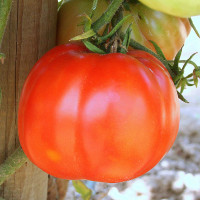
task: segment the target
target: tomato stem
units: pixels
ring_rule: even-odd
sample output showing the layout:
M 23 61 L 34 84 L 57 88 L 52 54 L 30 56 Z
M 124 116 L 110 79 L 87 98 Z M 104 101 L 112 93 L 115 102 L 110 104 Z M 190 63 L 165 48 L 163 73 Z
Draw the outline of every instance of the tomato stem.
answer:
M 28 161 L 28 159 L 24 153 L 21 147 L 18 147 L 13 154 L 8 157 L 0 166 L 0 185 L 4 183 L 3 182 L 13 174 L 23 165 Z
M 1 46 L 1 45 L 3 37 L 5 30 L 9 15 L 11 9 L 12 1 L 13 0 L 4 0 L 0 2 L 0 48 Z

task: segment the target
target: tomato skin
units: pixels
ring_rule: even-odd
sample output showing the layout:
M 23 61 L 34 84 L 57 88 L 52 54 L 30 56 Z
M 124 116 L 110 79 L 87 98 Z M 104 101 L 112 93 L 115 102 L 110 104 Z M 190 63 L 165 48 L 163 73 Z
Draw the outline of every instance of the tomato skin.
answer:
M 130 51 L 127 55 L 119 53 L 114 53 L 103 55 L 88 52 L 83 46 L 72 44 L 56 46 L 42 57 L 32 69 L 24 85 L 20 99 L 18 115 L 18 127 L 20 143 L 24 151 L 31 161 L 44 171 L 56 177 L 68 179 L 84 179 L 103 182 L 120 182 L 130 180 L 143 174 L 155 166 L 170 148 L 175 140 L 179 126 L 179 117 L 180 113 L 179 102 L 174 84 L 166 68 L 153 56 L 145 52 L 136 50 Z
M 142 3 L 153 9 L 169 14 L 173 16 L 182 17 L 186 18 L 197 15 L 200 15 L 200 1 L 198 0 L 170 0 L 166 1 L 162 0 L 150 0 L 152 1 L 146 0 L 138 0 Z
M 132 30 L 131 35 L 131 39 L 133 39 L 145 46 L 156 52 L 155 49 L 149 40 L 155 41 L 162 50 L 165 56 L 168 60 L 172 60 L 176 55 L 185 42 L 185 40 L 189 34 L 191 29 L 188 19 L 184 18 L 180 18 L 168 15 L 151 9 L 140 3 L 134 5 L 130 3 L 130 11 L 124 11 L 124 15 L 132 15 L 123 25 L 121 30 L 124 34 L 131 23 Z M 65 3 L 61 8 L 58 14 L 57 39 L 57 44 L 64 44 L 69 42 L 69 39 L 82 33 L 82 26 L 77 26 L 81 21 L 83 19 L 76 17 L 83 13 L 89 13 L 91 6 L 91 0 L 79 1 L 81 0 L 72 0 Z M 107 6 L 105 0 L 99 1 L 99 5 L 98 9 L 95 13 L 94 20 L 102 14 L 105 10 Z M 72 24 L 72 19 L 74 19 Z
M 131 28 L 132 26 L 131 38 L 135 40 L 141 44 L 147 47 L 156 52 L 150 40 L 156 42 L 163 52 L 167 60 L 172 60 L 178 52 L 183 45 L 191 30 L 190 24 L 188 19 L 184 18 L 180 18 L 168 15 L 158 11 L 149 8 L 142 4 L 138 3 L 139 4 L 130 4 L 130 11 L 125 12 L 125 15 L 132 14 L 132 16 L 127 20 L 122 28 L 122 31 L 125 32 L 129 25 L 132 23 Z

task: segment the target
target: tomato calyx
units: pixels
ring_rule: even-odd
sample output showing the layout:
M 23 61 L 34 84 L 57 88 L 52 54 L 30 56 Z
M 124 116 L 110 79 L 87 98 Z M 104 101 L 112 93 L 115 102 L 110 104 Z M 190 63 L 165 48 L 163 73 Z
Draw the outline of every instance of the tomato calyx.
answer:
M 164 54 L 160 48 L 155 41 L 148 41 L 155 47 L 156 53 L 131 38 L 131 23 L 124 34 L 120 29 L 127 20 L 131 15 L 123 16 L 123 9 L 129 9 L 128 1 L 118 0 L 112 1 L 108 8 L 102 16 L 94 22 L 92 20 L 95 11 L 99 0 L 94 0 L 92 8 L 90 15 L 84 15 L 86 20 L 84 22 L 84 33 L 75 37 L 70 40 L 73 41 L 81 40 L 87 48 L 91 51 L 95 53 L 101 54 L 116 53 L 122 53 L 126 54 L 130 46 L 134 49 L 141 50 L 149 53 L 161 61 L 168 71 L 177 89 L 178 98 L 187 103 L 189 102 L 184 98 L 182 94 L 186 86 L 197 86 L 198 82 L 198 78 L 200 78 L 200 68 L 193 62 L 191 60 L 196 53 L 191 55 L 189 59 L 184 61 L 180 59 L 182 48 L 178 52 L 174 60 L 167 60 Z M 194 67 L 193 73 L 186 76 L 184 76 L 185 69 L 188 64 L 192 64 Z M 198 37 L 199 35 L 191 19 L 189 18 L 190 24 L 195 31 Z M 99 31 L 103 26 L 104 30 L 102 34 L 99 33 Z M 133 3 L 137 4 L 137 1 L 133 1 Z M 183 63 L 182 67 L 178 66 Z

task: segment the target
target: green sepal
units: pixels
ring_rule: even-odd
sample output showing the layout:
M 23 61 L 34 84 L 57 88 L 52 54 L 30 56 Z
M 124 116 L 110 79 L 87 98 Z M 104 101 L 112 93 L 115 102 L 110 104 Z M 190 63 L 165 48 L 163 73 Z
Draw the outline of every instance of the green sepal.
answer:
M 196 87 L 197 89 L 198 83 L 198 77 L 196 73 L 196 72 L 195 68 L 193 71 L 193 78 L 194 84 Z M 199 70 L 199 74 L 200 76 L 200 72 Z M 197 72 L 198 72 L 198 71 L 197 70 Z
M 90 18 L 92 18 L 97 7 L 98 1 L 99 0 L 93 0 L 93 2 L 92 9 L 90 14 Z
M 173 72 L 177 75 L 179 72 L 179 66 L 178 66 L 182 52 L 183 46 L 178 52 L 175 57 L 173 67 L 172 65 Z
M 122 44 L 122 47 L 120 51 L 121 53 L 125 53 L 129 50 L 128 49 L 130 43 L 131 37 L 131 30 L 132 32 L 131 25 L 133 24 L 130 24 L 126 31 Z
M 106 54 L 103 50 L 99 48 L 90 42 L 86 40 L 83 40 L 84 45 L 91 51 L 95 53 L 102 54 Z
M 186 103 L 189 103 L 183 96 L 180 92 L 177 91 L 178 97 L 179 99 Z
M 122 20 L 120 20 L 117 24 L 107 35 L 100 37 L 96 38 L 98 39 L 98 44 L 102 43 L 103 42 L 112 37 L 123 24 L 131 15 L 129 15 L 125 16 Z
M 183 66 L 181 70 L 182 71 L 184 72 L 184 70 L 187 65 L 191 60 L 193 57 L 193 56 L 197 54 L 197 52 L 196 52 L 192 54 L 186 61 Z
M 200 67 L 198 67 L 194 69 L 195 73 L 195 74 L 199 79 L 200 77 Z
M 184 90 L 185 89 L 187 84 L 187 80 L 186 79 L 182 79 L 181 82 L 181 86 L 180 93 L 182 94 Z
M 127 11 L 131 11 L 129 2 L 125 1 L 124 1 L 122 5 L 123 5 L 124 9 Z
M 70 40 L 70 41 L 74 41 L 87 39 L 97 34 L 91 29 L 88 31 L 83 33 L 83 34 L 76 36 L 71 39 Z
M 161 61 L 168 71 L 171 77 L 174 78 L 175 75 L 171 69 L 171 66 L 170 66 L 168 61 L 164 59 L 157 54 L 153 52 L 153 51 L 146 47 L 142 45 L 136 41 L 132 39 L 130 41 L 130 45 L 132 48 L 145 51 L 149 53 Z M 121 32 L 121 37 L 124 38 L 124 34 L 122 33 Z
M 102 36 L 106 36 L 109 32 L 109 26 L 111 25 L 107 24 L 105 29 L 102 35 Z
M 151 40 L 149 40 L 153 45 L 157 53 L 162 59 L 166 60 L 166 59 L 164 55 L 164 54 L 161 49 L 156 43 L 157 42 L 155 42 Z

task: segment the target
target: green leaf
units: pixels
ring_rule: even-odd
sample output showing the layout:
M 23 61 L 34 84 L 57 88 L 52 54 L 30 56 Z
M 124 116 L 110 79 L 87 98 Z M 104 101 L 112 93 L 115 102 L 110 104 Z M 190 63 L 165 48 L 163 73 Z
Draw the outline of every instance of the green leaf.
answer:
M 180 92 L 177 91 L 178 97 L 179 99 L 186 103 L 189 103 L 183 96 Z
M 83 40 L 84 45 L 91 51 L 95 53 L 102 54 L 106 54 L 103 50 L 99 48 L 90 42 L 86 40 Z
M 199 35 L 198 31 L 195 26 L 191 18 L 188 19 L 191 26 L 194 31 L 199 38 L 200 38 L 200 33 Z
M 83 33 L 83 34 L 73 37 L 75 38 L 70 39 L 70 41 L 74 41 L 86 39 L 91 37 L 97 34 L 91 29 L 88 31 Z
M 157 42 L 151 41 L 153 40 L 149 40 L 153 45 L 157 53 L 161 58 L 162 56 L 162 59 L 166 60 L 166 59 L 161 49 L 156 43 Z
M 90 200 L 91 198 L 92 192 L 82 181 L 78 180 L 73 180 L 72 182 L 75 189 L 78 193 L 82 196 L 83 200 Z

